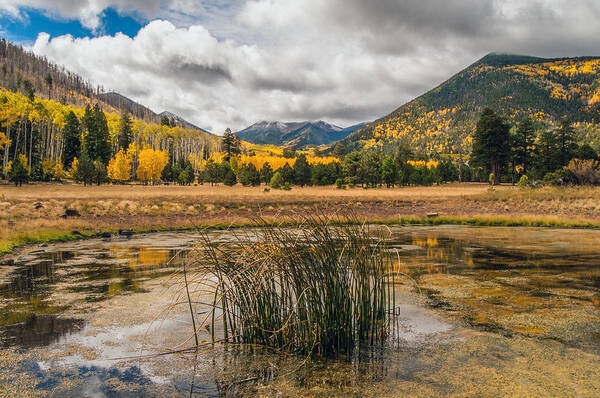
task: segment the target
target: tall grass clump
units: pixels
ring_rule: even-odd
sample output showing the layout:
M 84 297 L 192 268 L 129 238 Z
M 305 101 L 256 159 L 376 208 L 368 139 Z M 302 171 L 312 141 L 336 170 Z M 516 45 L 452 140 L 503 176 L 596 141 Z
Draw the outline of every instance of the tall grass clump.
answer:
M 395 311 L 394 277 L 383 238 L 375 235 L 370 227 L 357 223 L 332 225 L 318 216 L 301 220 L 299 228 L 286 228 L 266 224 L 260 228 L 238 232 L 232 242 L 213 244 L 206 238 L 199 265 L 206 281 L 210 280 L 215 292 L 209 322 L 213 340 L 243 345 L 268 347 L 284 352 L 322 356 L 351 355 L 362 345 L 382 345 L 389 332 Z

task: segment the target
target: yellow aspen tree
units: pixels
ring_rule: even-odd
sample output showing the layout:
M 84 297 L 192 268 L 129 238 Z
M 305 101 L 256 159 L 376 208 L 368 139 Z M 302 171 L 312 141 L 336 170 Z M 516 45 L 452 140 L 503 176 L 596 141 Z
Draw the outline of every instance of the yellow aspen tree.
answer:
M 146 182 L 154 182 L 160 179 L 162 172 L 168 161 L 168 157 L 166 151 L 154 150 L 150 148 L 146 148 L 139 152 L 138 157 L 139 164 L 137 170 L 137 176 L 139 180 Z
M 111 180 L 121 182 L 125 182 L 131 180 L 131 171 L 132 159 L 122 148 L 109 162 L 107 170 L 108 176 Z

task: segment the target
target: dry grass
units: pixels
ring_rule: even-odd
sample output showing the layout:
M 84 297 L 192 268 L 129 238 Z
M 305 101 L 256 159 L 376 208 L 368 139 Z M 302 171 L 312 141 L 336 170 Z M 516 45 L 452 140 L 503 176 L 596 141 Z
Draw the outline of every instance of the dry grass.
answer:
M 351 209 L 356 216 L 365 221 L 390 223 L 399 222 L 409 223 L 578 227 L 595 227 L 600 225 L 600 188 L 547 188 L 535 190 L 522 190 L 509 186 L 503 186 L 490 190 L 488 184 L 448 184 L 440 186 L 366 190 L 360 188 L 341 190 L 331 187 L 315 187 L 295 188 L 290 191 L 273 190 L 264 193 L 264 187 L 231 187 L 206 185 L 191 187 L 169 186 L 117 186 L 85 187 L 77 185 L 29 185 L 21 188 L 5 185 L 0 187 L 0 253 L 6 253 L 16 246 L 43 241 L 73 239 L 79 237 L 71 233 L 74 229 L 88 236 L 101 231 L 114 231 L 124 228 L 140 231 L 171 229 L 187 229 L 202 225 L 247 225 L 258 216 L 275 221 L 282 221 L 304 214 L 313 214 L 316 208 L 325 215 Z M 66 219 L 60 218 L 66 208 L 75 209 L 81 214 L 80 218 Z M 425 215 L 438 212 L 440 217 L 430 220 Z

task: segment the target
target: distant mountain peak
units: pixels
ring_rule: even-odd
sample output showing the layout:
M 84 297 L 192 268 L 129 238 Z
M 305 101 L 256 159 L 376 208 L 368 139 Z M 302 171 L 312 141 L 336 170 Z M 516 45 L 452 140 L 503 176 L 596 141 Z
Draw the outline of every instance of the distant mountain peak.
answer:
M 263 121 L 258 122 L 247 128 L 238 132 L 237 135 L 243 140 L 258 144 L 265 144 L 300 147 L 326 145 L 344 138 L 356 130 L 358 126 L 345 129 L 322 120 L 297 122 Z

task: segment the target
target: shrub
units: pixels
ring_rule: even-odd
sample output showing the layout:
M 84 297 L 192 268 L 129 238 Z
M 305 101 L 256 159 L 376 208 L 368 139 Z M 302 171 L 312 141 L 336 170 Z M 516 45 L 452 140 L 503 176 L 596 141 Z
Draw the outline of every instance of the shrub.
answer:
M 336 181 L 336 185 L 337 189 L 346 189 L 346 187 L 342 179 L 340 178 L 339 177 Z
M 273 176 L 270 181 L 270 186 L 275 189 L 279 189 L 283 186 L 284 182 L 283 178 L 279 172 L 276 172 Z
M 545 185 L 559 186 L 563 186 L 577 183 L 575 176 L 569 171 L 565 169 L 559 169 L 554 172 L 546 174 L 543 179 Z
M 527 175 L 522 175 L 517 184 L 519 188 L 524 189 L 529 187 L 529 179 Z
M 563 169 L 571 173 L 579 184 L 584 185 L 593 185 L 600 184 L 600 165 L 598 161 L 592 159 L 584 160 L 574 159 L 570 161 L 569 165 Z

